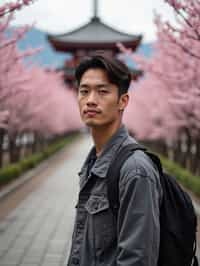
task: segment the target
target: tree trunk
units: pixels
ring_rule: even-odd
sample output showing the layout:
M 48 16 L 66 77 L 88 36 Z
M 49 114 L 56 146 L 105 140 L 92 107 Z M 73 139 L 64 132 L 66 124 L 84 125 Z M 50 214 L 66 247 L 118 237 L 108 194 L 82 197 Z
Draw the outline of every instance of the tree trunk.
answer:
M 0 169 L 3 165 L 3 145 L 5 130 L 4 129 L 0 129 Z
M 192 154 L 191 150 L 192 144 L 192 139 L 189 131 L 187 128 L 186 132 L 187 136 L 186 145 L 187 149 L 186 150 L 186 159 L 187 157 L 186 162 L 186 169 L 191 170 Z
M 181 142 L 179 138 L 175 143 L 174 146 L 174 154 L 173 158 L 174 156 L 174 161 L 179 164 L 181 163 L 180 159 L 181 155 L 180 157 L 181 153 Z
M 33 143 L 31 145 L 31 152 L 32 154 L 36 152 L 37 150 L 37 133 L 35 132 L 33 132 Z
M 200 175 L 200 138 L 197 138 L 196 141 L 196 152 L 194 160 L 194 172 L 196 175 Z
M 16 141 L 16 137 L 18 136 L 12 136 L 10 139 L 10 162 L 13 163 L 18 162 L 20 159 L 20 150 L 18 146 L 17 148 Z

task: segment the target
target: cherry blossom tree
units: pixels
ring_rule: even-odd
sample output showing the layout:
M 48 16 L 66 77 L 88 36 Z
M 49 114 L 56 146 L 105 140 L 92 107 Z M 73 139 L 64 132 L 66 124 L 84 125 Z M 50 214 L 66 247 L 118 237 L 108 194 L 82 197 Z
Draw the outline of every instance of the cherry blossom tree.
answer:
M 141 139 L 162 139 L 166 142 L 173 142 L 174 147 L 181 149 L 181 143 L 183 138 L 186 146 L 185 154 L 189 158 L 193 157 L 198 158 L 200 154 L 200 116 L 199 112 L 200 100 L 200 69 L 200 37 L 200 2 L 196 0 L 184 0 L 180 1 L 176 0 L 168 0 L 166 1 L 174 10 L 175 16 L 177 21 L 176 25 L 165 21 L 158 15 L 155 16 L 155 21 L 157 28 L 157 39 L 154 50 L 156 51 L 152 58 L 148 59 L 137 56 L 133 56 L 131 51 L 121 45 L 117 45 L 126 56 L 131 56 L 145 72 L 145 76 L 139 83 L 135 85 L 135 89 L 131 93 L 133 96 L 133 100 L 130 104 L 129 109 L 126 116 L 126 120 L 133 132 Z M 194 160 L 195 164 L 197 165 L 197 160 Z
M 22 58 L 22 54 L 17 56 L 16 51 L 16 43 L 25 33 L 29 29 L 26 27 L 13 31 L 12 35 L 13 36 L 9 38 L 6 34 L 9 26 L 9 24 L 12 18 L 12 14 L 15 10 L 19 9 L 24 5 L 28 5 L 31 1 L 18 1 L 15 3 L 8 3 L 0 7 L 0 59 L 1 57 L 0 64 L 0 166 L 2 162 L 2 152 L 1 152 L 4 135 L 7 128 L 7 123 L 10 114 L 10 110 L 5 108 L 4 107 L 5 100 L 9 95 L 14 93 L 14 85 L 11 91 L 7 88 L 9 87 L 5 80 L 8 80 L 8 77 L 11 72 L 12 67 L 16 68 L 15 64 L 16 62 L 19 66 L 18 59 Z M 10 82 L 12 80 L 14 84 L 13 79 L 9 79 Z M 14 57 L 13 55 L 14 52 Z
M 5 133 L 9 135 L 9 139 L 11 154 L 11 161 L 15 161 L 19 159 L 19 148 L 17 151 L 18 140 L 28 133 L 34 134 L 38 138 L 48 138 L 52 136 L 61 135 L 67 132 L 80 129 L 83 126 L 80 120 L 78 109 L 75 96 L 73 92 L 67 88 L 63 81 L 62 71 L 59 73 L 53 70 L 47 70 L 38 66 L 28 67 L 24 63 L 24 58 L 33 55 L 41 49 L 29 49 L 23 52 L 19 51 L 17 47 L 17 41 L 21 39 L 31 27 L 25 26 L 17 29 L 13 29 L 8 31 L 13 12 L 22 8 L 23 5 L 27 5 L 32 2 L 28 0 L 19 0 L 14 3 L 7 4 L 0 8 L 0 15 L 1 19 L 0 24 L 0 109 L 0 167 L 2 164 L 2 145 Z
M 12 13 L 17 10 L 20 10 L 23 6 L 31 4 L 34 1 L 32 0 L 17 0 L 19 1 L 7 3 L 4 5 L 0 7 L 0 17 L 2 17 L 8 14 Z
M 41 139 L 49 138 L 50 136 L 61 135 L 67 132 L 77 130 L 82 127 L 75 96 L 73 92 L 67 88 L 63 82 L 62 74 L 52 71 L 45 71 L 43 68 L 35 67 L 29 70 L 31 77 L 27 83 L 22 85 L 26 86 L 26 90 L 22 90 L 22 92 L 14 97 L 10 98 L 7 103 L 11 111 L 8 124 L 8 133 L 11 141 L 12 149 L 15 153 L 14 158 L 17 156 L 15 144 L 15 140 L 18 139 L 28 132 L 34 132 L 34 138 Z

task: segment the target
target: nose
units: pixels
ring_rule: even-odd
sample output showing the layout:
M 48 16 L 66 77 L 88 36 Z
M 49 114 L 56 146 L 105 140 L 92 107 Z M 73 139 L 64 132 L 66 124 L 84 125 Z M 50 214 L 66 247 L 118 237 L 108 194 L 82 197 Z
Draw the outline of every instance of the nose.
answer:
M 97 96 L 95 92 L 96 91 L 91 91 L 89 95 L 88 94 L 87 103 L 88 106 L 92 106 L 97 105 Z

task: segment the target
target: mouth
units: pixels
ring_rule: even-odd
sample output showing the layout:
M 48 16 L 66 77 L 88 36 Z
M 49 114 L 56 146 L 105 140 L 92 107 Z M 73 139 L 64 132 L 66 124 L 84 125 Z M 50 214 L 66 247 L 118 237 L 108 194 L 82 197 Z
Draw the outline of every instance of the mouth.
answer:
M 95 116 L 100 112 L 98 112 L 94 110 L 86 110 L 85 112 L 84 110 L 84 115 L 91 117 Z

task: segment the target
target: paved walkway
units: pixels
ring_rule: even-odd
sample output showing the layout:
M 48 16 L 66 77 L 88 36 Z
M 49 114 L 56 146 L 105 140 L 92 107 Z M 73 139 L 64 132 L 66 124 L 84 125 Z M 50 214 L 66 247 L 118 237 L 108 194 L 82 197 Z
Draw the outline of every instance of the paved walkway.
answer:
M 35 186 L 33 190 L 28 192 L 18 205 L 3 218 L 0 219 L 0 266 L 65 266 L 70 248 L 70 244 L 74 217 L 74 208 L 78 190 L 78 178 L 77 173 L 91 145 L 91 141 L 87 136 L 79 140 L 72 146 L 65 150 L 55 165 L 51 164 L 49 168 L 41 174 L 41 180 L 45 174 L 47 178 L 37 186 Z M 17 198 L 19 198 L 23 192 L 19 190 Z
M 64 265 L 70 248 L 70 244 L 74 215 L 74 207 L 76 200 L 78 184 L 78 180 L 77 173 L 89 148 L 88 138 L 83 138 L 69 148 L 58 168 L 54 168 L 43 183 L 33 191 L 12 211 L 4 219 L 0 221 L 0 266 L 60 266 Z

